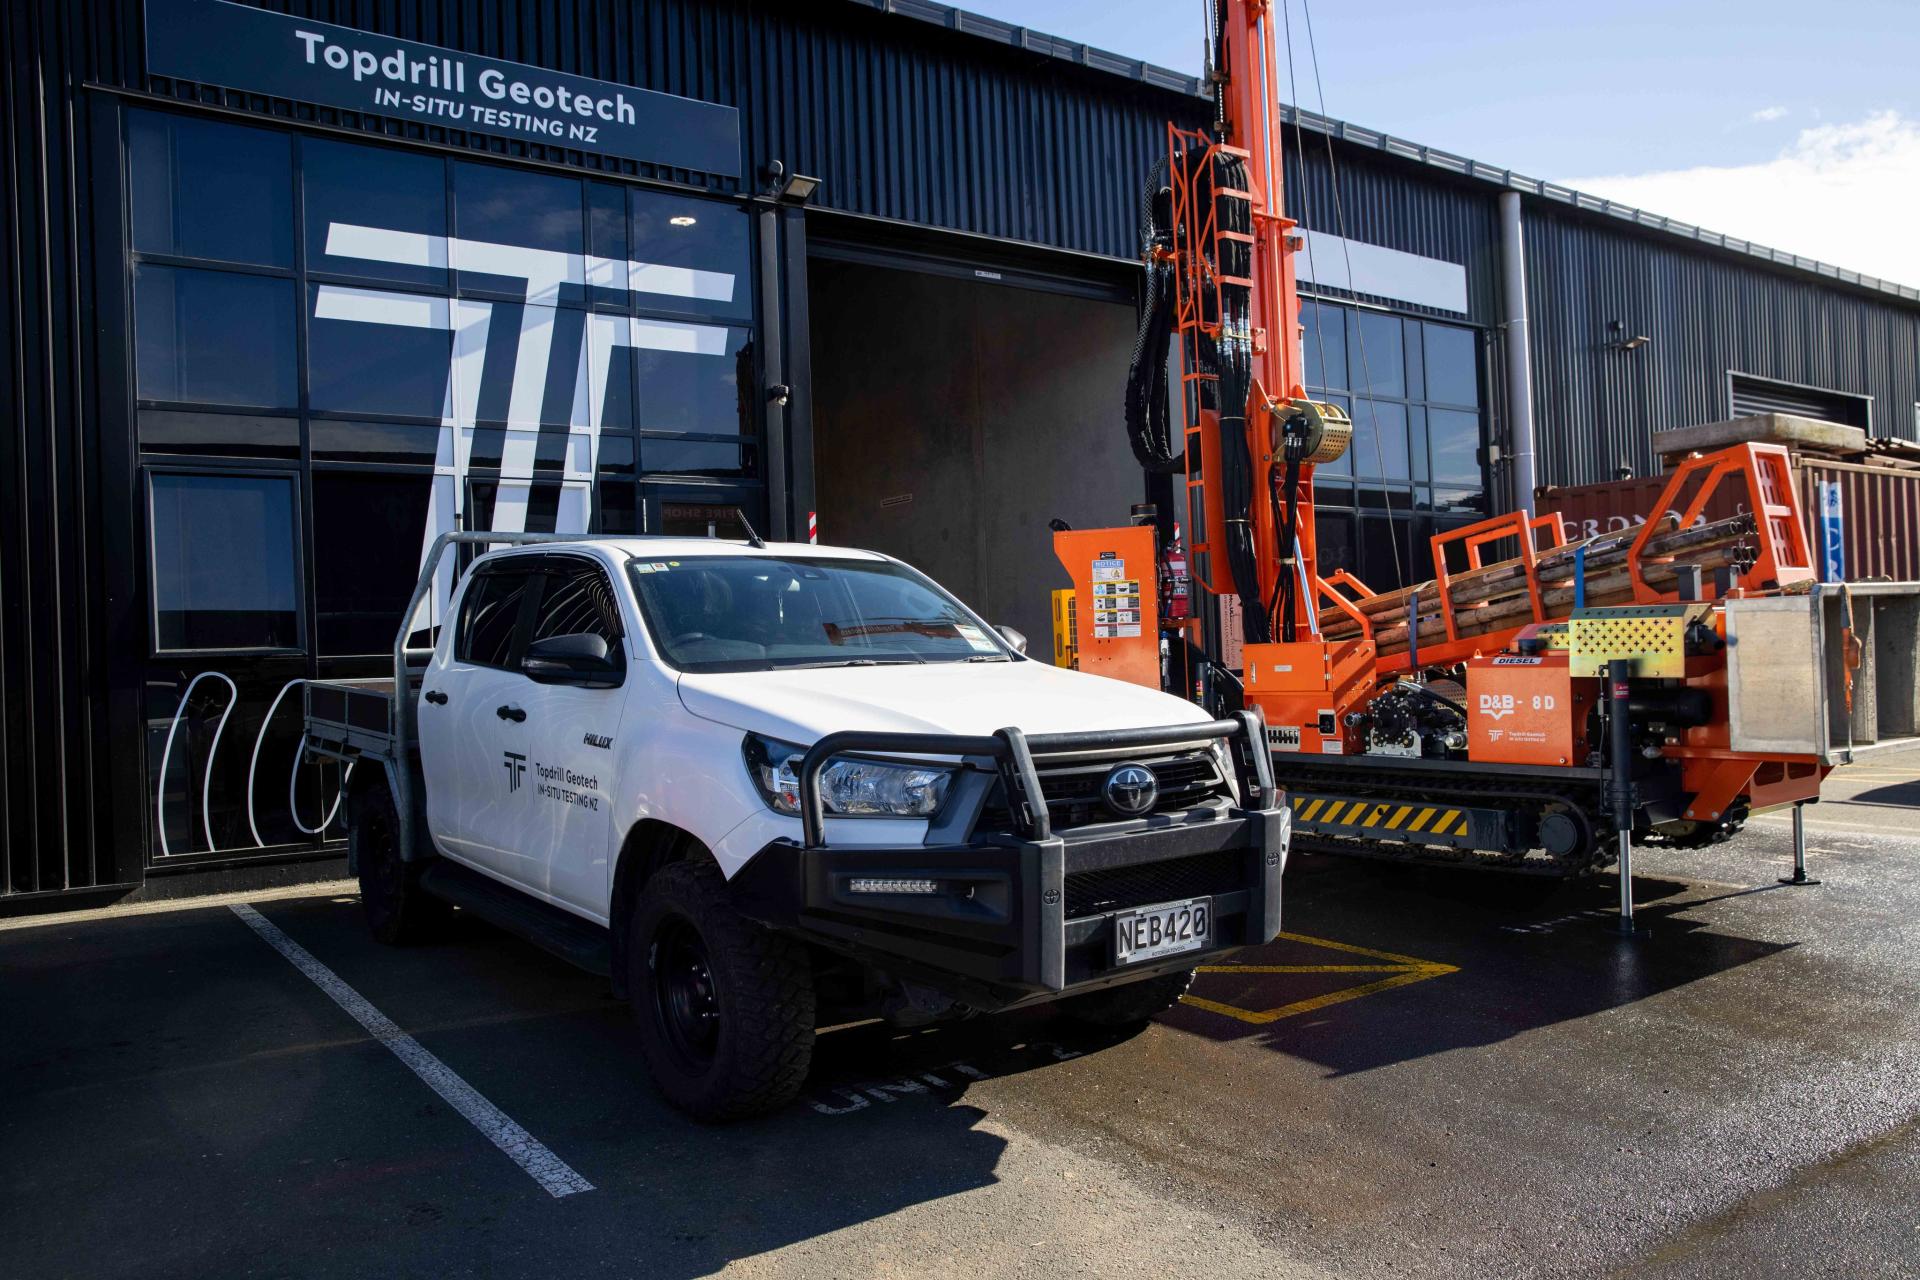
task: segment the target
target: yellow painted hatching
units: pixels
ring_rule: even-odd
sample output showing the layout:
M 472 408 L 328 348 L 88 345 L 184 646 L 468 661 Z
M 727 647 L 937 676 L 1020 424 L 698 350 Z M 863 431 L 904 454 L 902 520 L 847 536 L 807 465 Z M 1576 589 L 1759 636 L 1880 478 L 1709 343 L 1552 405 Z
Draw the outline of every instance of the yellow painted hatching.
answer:
M 1200 966 L 1200 973 L 1289 974 L 1351 973 L 1384 975 L 1376 980 L 1265 1010 L 1252 1010 L 1190 994 L 1181 997 L 1185 1004 L 1255 1025 L 1263 1025 L 1376 993 L 1457 972 L 1459 967 L 1306 935 L 1282 932 L 1280 939 L 1368 958 L 1378 963 L 1366 964 L 1284 965 L 1228 965 Z

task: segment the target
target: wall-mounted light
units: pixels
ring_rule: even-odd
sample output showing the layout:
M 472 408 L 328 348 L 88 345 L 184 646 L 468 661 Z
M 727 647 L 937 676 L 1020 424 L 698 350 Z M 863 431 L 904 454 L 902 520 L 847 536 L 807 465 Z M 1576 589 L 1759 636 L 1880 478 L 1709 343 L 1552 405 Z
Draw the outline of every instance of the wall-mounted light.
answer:
M 1617 348 L 1623 351 L 1631 351 L 1650 344 L 1650 338 L 1645 335 L 1635 335 L 1629 338 L 1619 341 L 1614 344 Z
M 766 184 L 764 193 L 793 204 L 802 205 L 808 202 L 820 185 L 820 179 L 804 175 L 787 173 L 783 164 L 777 160 L 767 162 L 762 171 Z
M 695 225 L 697 221 L 696 217 L 682 214 L 674 216 L 669 219 L 670 226 L 678 227 L 687 227 Z

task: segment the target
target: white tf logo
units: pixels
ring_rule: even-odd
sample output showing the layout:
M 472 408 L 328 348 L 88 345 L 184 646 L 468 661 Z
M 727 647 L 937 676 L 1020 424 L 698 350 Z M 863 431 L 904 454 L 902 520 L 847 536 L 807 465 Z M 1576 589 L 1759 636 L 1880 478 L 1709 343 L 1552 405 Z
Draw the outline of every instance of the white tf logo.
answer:
M 505 436 L 489 529 L 505 532 L 525 531 L 538 446 L 564 422 L 567 440 L 558 477 L 561 493 L 554 532 L 583 532 L 587 528 L 612 352 L 621 347 L 676 353 L 699 359 L 728 355 L 727 327 L 559 308 L 563 286 L 586 287 L 723 303 L 733 301 L 737 279 L 720 272 L 335 222 L 329 224 L 325 252 L 332 257 L 477 273 L 522 281 L 523 290 L 504 420 Z M 447 331 L 452 339 L 434 486 L 421 548 L 422 561 L 436 536 L 457 526 L 477 527 L 465 509 L 468 473 L 496 302 L 325 284 L 316 290 L 313 319 Z M 556 327 L 563 319 L 586 326 L 571 379 L 552 367 Z M 572 387 L 570 404 L 551 404 L 555 376 Z M 453 572 L 449 563 L 435 598 L 444 598 Z M 415 626 L 432 624 L 431 613 Z

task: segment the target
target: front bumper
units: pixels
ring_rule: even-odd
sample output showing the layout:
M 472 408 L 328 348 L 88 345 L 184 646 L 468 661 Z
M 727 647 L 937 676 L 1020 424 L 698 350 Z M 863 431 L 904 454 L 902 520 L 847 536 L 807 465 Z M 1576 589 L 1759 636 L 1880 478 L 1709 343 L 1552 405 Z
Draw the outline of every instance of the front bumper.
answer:
M 1053 832 L 1025 741 L 1007 752 L 1021 830 L 903 848 L 827 848 L 812 822 L 808 842 L 774 841 L 749 860 L 730 883 L 742 913 L 885 971 L 932 987 L 979 1009 L 999 1009 L 1193 967 L 1271 940 L 1279 933 L 1282 878 L 1290 836 L 1290 815 L 1266 768 L 1263 735 L 1232 721 L 1206 727 L 1214 737 L 1244 737 L 1255 749 L 1233 753 L 1244 765 L 1240 792 L 1250 807 L 1234 807 L 1224 800 L 1186 810 Z M 1213 901 L 1213 945 L 1157 960 L 1115 966 L 1114 918 L 1139 907 L 1200 897 Z M 1120 741 L 1122 747 L 1155 745 L 1155 738 L 1202 736 L 1190 725 L 1179 735 L 1164 730 L 1124 735 L 1060 735 L 1029 740 L 1040 756 Z M 940 887 L 932 894 L 856 893 L 851 883 L 860 879 L 931 880 Z M 870 743 L 863 741 L 818 754 L 940 751 L 919 737 L 909 745 Z

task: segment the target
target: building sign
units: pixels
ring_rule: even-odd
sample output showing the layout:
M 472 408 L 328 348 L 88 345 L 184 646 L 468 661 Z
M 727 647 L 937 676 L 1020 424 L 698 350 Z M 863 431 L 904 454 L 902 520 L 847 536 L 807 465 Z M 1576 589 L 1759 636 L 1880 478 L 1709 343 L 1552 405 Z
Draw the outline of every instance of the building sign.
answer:
M 738 113 L 732 108 L 275 13 L 224 0 L 146 0 L 148 74 L 508 137 L 729 177 L 741 173 Z

